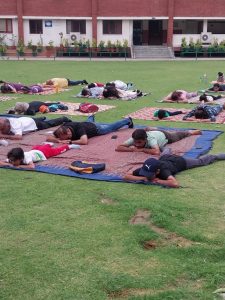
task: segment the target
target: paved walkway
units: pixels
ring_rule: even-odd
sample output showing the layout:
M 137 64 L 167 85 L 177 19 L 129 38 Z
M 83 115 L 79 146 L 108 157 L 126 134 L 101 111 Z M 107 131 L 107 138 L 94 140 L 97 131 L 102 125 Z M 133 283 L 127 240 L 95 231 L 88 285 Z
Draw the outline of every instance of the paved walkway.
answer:
M 45 57 L 27 57 L 7 56 L 2 56 L 1 55 L 0 60 L 5 61 L 9 60 L 18 61 L 16 60 L 23 61 L 53 61 L 51 60 L 60 61 L 130 61 L 134 62 L 143 61 L 197 61 L 224 61 L 225 57 L 221 57 L 207 58 L 197 58 L 193 57 L 189 58 L 182 58 L 178 57 L 173 59 L 161 59 L 153 58 L 155 59 L 150 59 L 142 58 L 144 59 L 120 58 L 106 58 L 108 57 L 101 58 L 97 58 L 81 57 L 53 57 L 49 58 Z

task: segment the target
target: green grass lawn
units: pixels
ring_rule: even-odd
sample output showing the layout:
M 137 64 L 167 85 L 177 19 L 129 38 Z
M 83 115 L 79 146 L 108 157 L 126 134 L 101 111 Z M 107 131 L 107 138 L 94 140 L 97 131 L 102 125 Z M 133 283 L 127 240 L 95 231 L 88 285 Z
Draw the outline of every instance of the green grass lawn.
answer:
M 29 172 L 0 170 L 1 201 L 0 206 L 1 216 L 0 221 L 1 239 L 0 258 L 0 299 L 32 300 L 79 299 L 89 300 L 118 299 L 146 300 L 177 299 L 213 299 L 212 291 L 225 286 L 225 216 L 224 177 L 225 161 L 213 165 L 183 172 L 177 176 L 183 187 L 179 189 L 170 189 L 134 184 L 100 182 Z M 197 90 L 205 87 L 199 78 L 206 72 L 210 81 L 215 79 L 218 71 L 225 71 L 225 61 L 147 62 L 114 62 L 0 61 L 1 80 L 29 83 L 42 82 L 51 77 L 64 77 L 72 79 L 86 79 L 90 81 L 106 81 L 118 79 L 135 82 L 137 87 L 153 94 L 136 101 L 101 101 L 102 104 L 114 103 L 116 109 L 97 114 L 97 120 L 108 122 L 118 119 L 127 114 L 145 106 L 164 106 L 156 101 L 175 89 Z M 80 102 L 71 96 L 79 92 L 80 87 L 74 87 L 72 91 L 50 96 L 21 96 L 20 101 L 43 100 L 56 100 Z M 193 124 L 135 121 L 136 124 L 157 125 L 165 125 L 171 127 L 193 127 L 203 129 L 224 129 L 225 125 L 211 124 Z M 132 225 L 128 222 L 140 208 L 151 212 L 150 224 Z M 223 133 L 214 143 L 212 153 L 225 152 L 225 136 Z M 151 250 L 143 249 L 143 241 L 154 240 L 159 246 Z M 0 113 L 12 106 L 17 100 L 0 103 Z M 191 244 L 187 247 L 173 241 L 175 234 Z M 156 232 L 151 224 L 167 231 L 172 239 Z M 190 104 L 178 107 L 192 107 Z M 173 103 L 171 107 L 179 106 Z M 81 117 L 76 119 L 85 120 Z

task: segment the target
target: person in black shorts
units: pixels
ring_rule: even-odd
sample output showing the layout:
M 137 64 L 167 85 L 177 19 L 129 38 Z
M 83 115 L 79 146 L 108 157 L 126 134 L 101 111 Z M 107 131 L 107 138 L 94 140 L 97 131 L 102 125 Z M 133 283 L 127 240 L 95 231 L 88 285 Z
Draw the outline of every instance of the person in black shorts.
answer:
M 170 187 L 176 188 L 180 186 L 178 180 L 173 176 L 178 173 L 185 170 L 197 167 L 204 166 L 208 165 L 216 161 L 225 160 L 225 153 L 217 154 L 212 156 L 211 154 L 202 156 L 196 159 L 188 158 L 170 154 L 170 149 L 168 148 L 161 156 L 158 160 L 154 158 L 150 158 L 146 160 L 141 168 L 135 170 L 131 173 L 126 174 L 124 177 L 125 180 L 132 181 L 139 181 L 150 182 L 159 184 Z

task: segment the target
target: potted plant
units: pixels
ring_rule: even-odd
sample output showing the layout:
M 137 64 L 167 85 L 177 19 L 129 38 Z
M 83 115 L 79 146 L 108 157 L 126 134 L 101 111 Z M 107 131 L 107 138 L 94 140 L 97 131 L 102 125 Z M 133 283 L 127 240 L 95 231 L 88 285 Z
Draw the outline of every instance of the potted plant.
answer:
M 183 37 L 181 41 L 181 46 L 182 50 L 186 49 L 188 46 L 187 41 L 185 37 Z
M 128 46 L 129 44 L 127 39 L 124 39 L 123 41 L 123 45 L 125 56 L 127 55 L 128 51 Z
M 37 49 L 37 45 L 32 45 L 32 49 L 31 47 L 32 52 L 32 56 L 37 56 L 38 52 Z
M 43 45 L 41 41 L 38 41 L 37 44 L 37 51 L 38 53 L 42 52 L 43 48 Z
M 194 50 L 195 46 L 195 43 L 192 37 L 191 36 L 189 43 L 189 48 L 192 50 Z
M 100 49 L 100 53 L 101 52 L 105 51 L 105 41 L 103 41 L 101 40 L 98 45 L 98 48 Z
M 11 48 L 12 49 L 16 49 L 16 38 L 17 36 L 13 34 L 12 33 L 11 38 L 8 39 L 10 40 L 12 45 Z
M 5 43 L 1 43 L 3 44 L 0 44 L 0 56 L 5 56 L 7 51 L 7 45 Z
M 24 43 L 22 39 L 19 39 L 17 44 L 16 51 L 17 49 L 17 54 L 20 56 L 24 56 L 25 47 Z
M 46 49 L 46 57 L 51 57 L 54 53 L 54 41 L 51 40 L 47 43 L 49 44 L 45 47 Z

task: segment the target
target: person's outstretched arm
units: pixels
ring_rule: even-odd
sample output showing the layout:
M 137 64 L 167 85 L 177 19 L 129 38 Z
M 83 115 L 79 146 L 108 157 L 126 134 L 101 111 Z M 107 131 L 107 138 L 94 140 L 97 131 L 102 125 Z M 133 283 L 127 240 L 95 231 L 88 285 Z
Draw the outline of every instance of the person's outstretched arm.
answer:
M 179 187 L 179 183 L 178 182 L 174 176 L 170 175 L 166 180 L 161 179 L 157 178 L 157 177 L 150 181 L 151 182 L 160 184 L 166 186 L 174 188 L 178 188 Z
M 127 173 L 123 178 L 124 180 L 131 181 L 141 181 L 148 182 L 148 179 L 146 177 L 142 176 L 136 176 L 132 174 L 134 173 Z

